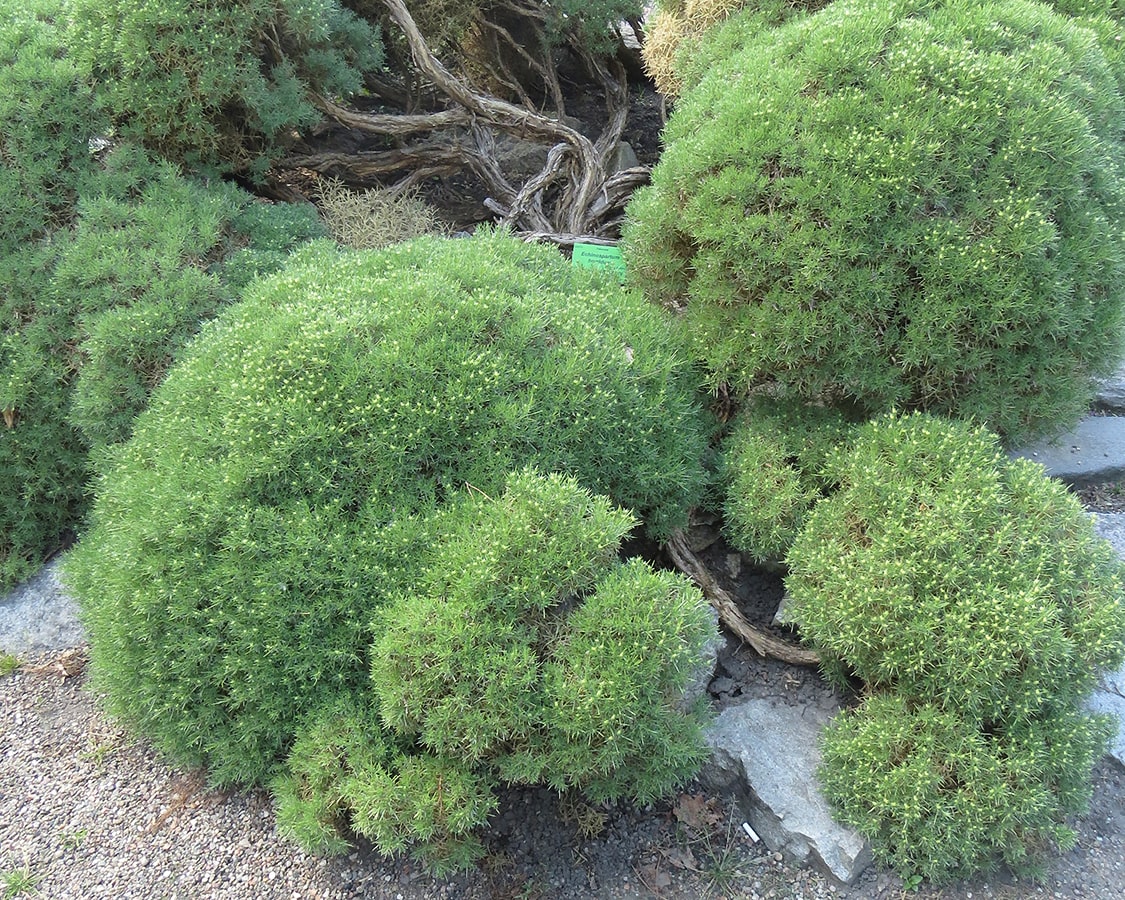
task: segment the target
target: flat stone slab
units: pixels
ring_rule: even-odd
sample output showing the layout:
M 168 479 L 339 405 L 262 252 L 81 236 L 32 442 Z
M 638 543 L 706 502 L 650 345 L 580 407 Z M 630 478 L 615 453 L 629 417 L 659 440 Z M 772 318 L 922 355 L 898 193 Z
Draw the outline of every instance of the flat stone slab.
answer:
M 1125 665 L 1118 670 L 1103 676 L 1100 688 L 1095 691 L 1088 702 L 1089 709 L 1099 713 L 1114 715 L 1118 720 L 1118 729 L 1116 738 L 1110 748 L 1109 756 L 1125 768 Z M 1125 513 L 1101 513 L 1096 516 L 1095 529 L 1102 537 L 1109 541 L 1120 556 L 1125 560 Z
M 816 773 L 821 761 L 818 739 L 822 728 L 832 719 L 832 712 L 815 706 L 791 706 L 760 698 L 724 710 L 708 730 L 707 739 L 713 753 L 700 775 L 701 782 L 717 793 L 734 796 L 749 823 L 769 848 L 797 862 L 814 862 L 843 883 L 853 884 L 872 861 L 870 844 L 857 832 L 837 823 L 819 789 Z
M 1093 403 L 1098 407 L 1118 415 L 1125 415 L 1125 363 L 1124 361 L 1115 374 L 1099 383 L 1099 388 Z
M 1012 451 L 1012 456 L 1030 459 L 1044 465 L 1048 474 L 1078 487 L 1116 479 L 1125 475 L 1125 416 L 1091 416 L 1081 422 L 1074 430 L 1055 439 Z
M 34 576 L 0 598 L 0 651 L 17 655 L 32 654 L 75 647 L 87 641 L 85 632 L 79 621 L 77 604 L 66 592 L 58 577 L 58 570 L 61 560 L 57 558 L 45 566 Z

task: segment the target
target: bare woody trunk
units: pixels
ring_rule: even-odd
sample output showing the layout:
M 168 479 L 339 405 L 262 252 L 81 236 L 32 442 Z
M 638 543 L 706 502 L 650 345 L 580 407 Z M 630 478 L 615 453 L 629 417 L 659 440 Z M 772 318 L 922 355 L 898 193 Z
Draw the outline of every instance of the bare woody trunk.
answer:
M 496 39 L 515 49 L 542 79 L 560 118 L 539 113 L 525 94 L 522 106 L 483 92 L 449 70 L 434 54 L 402 0 L 382 0 L 392 21 L 406 39 L 414 65 L 445 103 L 445 108 L 430 113 L 363 113 L 343 107 L 322 96 L 313 98 L 328 117 L 350 128 L 399 141 L 394 149 L 347 154 L 331 153 L 289 157 L 283 164 L 342 176 L 347 180 L 379 181 L 397 191 L 407 190 L 433 176 L 469 171 L 479 179 L 488 194 L 484 205 L 503 224 L 531 236 L 571 243 L 582 237 L 607 238 L 618 233 L 625 203 L 637 187 L 648 182 L 649 170 L 642 166 L 611 172 L 610 167 L 625 128 L 628 112 L 628 84 L 624 69 L 618 62 L 604 63 L 583 48 L 572 44 L 587 70 L 600 81 L 606 104 L 605 127 L 594 141 L 562 121 L 562 91 L 551 59 L 536 59 L 500 25 L 484 25 Z M 545 145 L 547 158 L 540 171 L 515 182 L 498 161 L 495 143 L 497 133 Z M 505 84 L 515 79 L 510 70 L 494 73 Z

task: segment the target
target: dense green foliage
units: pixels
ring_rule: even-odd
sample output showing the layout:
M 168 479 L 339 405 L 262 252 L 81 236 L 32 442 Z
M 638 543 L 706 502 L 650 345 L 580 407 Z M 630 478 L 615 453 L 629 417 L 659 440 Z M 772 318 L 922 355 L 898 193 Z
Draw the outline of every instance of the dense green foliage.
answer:
M 312 205 L 262 204 L 234 185 L 220 183 L 206 185 L 184 178 L 170 163 L 151 164 L 139 154 L 121 151 L 111 163 L 121 184 L 111 185 L 112 171 L 97 184 L 99 191 L 78 203 L 78 219 L 72 240 L 58 261 L 53 278 L 56 298 L 74 320 L 81 367 L 76 379 L 70 419 L 93 447 L 126 439 L 133 421 L 181 347 L 249 280 L 280 268 L 293 246 L 326 233 Z
M 51 294 L 50 277 L 57 256 L 66 244 L 66 233 L 57 231 L 73 221 L 76 194 L 97 167 L 86 142 L 104 129 L 79 70 L 66 55 L 54 21 L 60 4 L 46 0 L 0 3 L 0 190 L 5 204 L 0 229 L 0 484 L 0 588 L 30 573 L 45 553 L 57 548 L 83 508 L 85 488 L 85 446 L 67 420 L 67 383 L 72 374 L 73 354 L 67 352 L 66 313 L 43 302 Z
M 184 178 L 175 168 L 126 146 L 110 152 L 83 176 L 68 212 L 73 222 L 0 259 L 0 276 L 7 286 L 0 343 L 0 408 L 9 412 L 0 435 L 0 469 L 9 488 L 0 503 L 0 584 L 7 584 L 26 574 L 79 524 L 87 500 L 88 450 L 127 438 L 132 421 L 182 346 L 248 279 L 279 268 L 292 245 L 325 233 L 312 207 L 259 203 L 232 184 L 205 184 Z
M 67 33 L 70 51 L 97 84 L 97 99 L 110 112 L 123 135 L 137 138 L 149 148 L 174 161 L 261 173 L 293 130 L 316 123 L 321 115 L 308 96 L 310 90 L 329 96 L 353 94 L 362 87 L 362 74 L 380 66 L 382 46 L 376 29 L 335 0 L 233 0 L 215 4 L 178 0 L 72 0 L 73 22 Z
M 100 483 L 92 527 L 70 560 L 70 577 L 86 613 L 96 674 L 112 705 L 179 758 L 208 762 L 219 782 L 262 779 L 289 745 L 300 718 L 367 682 L 368 622 L 378 607 L 406 589 L 424 561 L 438 510 L 470 489 L 496 496 L 507 473 L 528 464 L 577 476 L 582 484 L 636 510 L 658 536 L 682 522 L 700 490 L 703 443 L 694 391 L 661 312 L 598 275 L 575 270 L 555 252 L 498 234 L 459 240 L 424 239 L 377 252 L 342 252 L 325 243 L 301 251 L 285 271 L 251 285 L 242 301 L 209 325 L 166 379 Z
M 1069 851 L 1076 837 L 1064 820 L 1087 810 L 1091 794 L 1090 770 L 1103 755 L 1113 728 L 1109 717 L 1091 717 L 1069 707 L 1020 722 L 994 734 L 944 706 L 893 695 L 876 695 L 838 718 L 826 736 L 821 781 L 841 820 L 863 832 L 871 840 L 877 859 L 892 865 L 905 877 L 920 875 L 938 882 L 992 870 L 1001 862 L 1023 877 L 1041 877 L 1051 847 Z
M 93 94 L 85 84 L 82 71 L 65 52 L 63 35 L 55 24 L 62 0 L 3 0 L 0 4 L 0 194 L 6 199 L 0 234 L 0 260 L 4 260 L 69 221 L 78 186 L 96 165 L 86 142 L 103 132 L 107 122 L 94 110 Z
M 936 879 L 967 874 L 998 857 L 1022 872 L 1033 872 L 1052 842 L 1066 845 L 1064 818 L 1088 797 L 1090 767 L 1104 749 L 1105 723 L 1080 711 L 1100 671 L 1120 665 L 1125 654 L 1125 568 L 1073 496 L 1035 464 L 1003 455 L 997 436 L 978 428 L 917 413 L 906 417 L 886 416 L 857 429 L 849 445 L 830 454 L 826 470 L 839 488 L 815 507 L 789 552 L 788 616 L 826 657 L 828 672 L 861 678 L 871 699 L 839 721 L 826 737 L 824 786 L 845 819 L 872 837 L 882 858 L 907 874 L 916 870 Z
M 626 797 L 648 802 L 691 776 L 705 754 L 699 710 L 679 708 L 686 686 L 706 661 L 702 652 L 715 631 L 710 611 L 698 591 L 681 577 L 653 571 L 644 561 L 619 562 L 619 544 L 636 523 L 630 514 L 583 490 L 575 480 L 526 471 L 510 476 L 504 494 L 493 500 L 475 494 L 442 522 L 437 547 L 406 593 L 376 615 L 370 689 L 379 720 L 391 737 L 382 736 L 355 707 L 333 707 L 297 740 L 289 759 L 290 773 L 276 783 L 282 827 L 317 850 L 338 847 L 349 825 L 389 853 L 410 845 L 438 867 L 463 865 L 481 851 L 474 833 L 496 806 L 492 792 L 498 783 L 548 784 L 560 791 L 577 788 L 596 800 Z
M 822 470 L 828 454 L 848 436 L 849 424 L 844 415 L 835 409 L 759 400 L 747 405 L 723 444 L 723 481 L 727 491 L 723 508 L 725 533 L 732 546 L 760 562 L 782 560 L 816 502 L 834 486 Z
M 665 132 L 667 148 L 648 187 L 630 205 L 625 254 L 636 281 L 655 301 L 686 306 L 683 325 L 714 386 L 727 385 L 738 395 L 766 385 L 795 399 L 855 402 L 870 415 L 892 407 L 930 410 L 985 422 L 1010 441 L 1057 429 L 1077 419 L 1089 401 L 1091 375 L 1113 367 L 1120 355 L 1125 292 L 1125 247 L 1121 123 L 1125 108 L 1118 80 L 1096 34 L 1037 2 L 960 2 L 843 0 L 766 32 L 743 28 L 741 15 L 721 26 L 730 50 L 679 102 Z

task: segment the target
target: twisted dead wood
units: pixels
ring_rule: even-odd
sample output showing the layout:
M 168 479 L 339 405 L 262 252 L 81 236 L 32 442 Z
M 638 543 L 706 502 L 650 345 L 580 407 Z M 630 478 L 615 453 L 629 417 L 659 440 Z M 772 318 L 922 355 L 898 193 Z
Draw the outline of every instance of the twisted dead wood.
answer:
M 607 165 L 624 133 L 628 112 L 628 83 L 624 68 L 614 60 L 609 69 L 581 46 L 573 47 L 590 74 L 603 84 L 607 123 L 595 141 L 562 121 L 561 94 L 554 71 L 525 52 L 521 55 L 544 79 L 558 107 L 556 118 L 484 93 L 453 73 L 434 55 L 403 0 L 382 0 L 392 21 L 405 37 L 414 65 L 449 107 L 426 113 L 367 113 L 351 110 L 324 97 L 312 97 L 326 115 L 351 129 L 395 139 L 426 138 L 425 144 L 359 154 L 316 154 L 289 157 L 282 165 L 362 179 L 398 177 L 392 187 L 401 191 L 432 175 L 469 169 L 482 181 L 489 195 L 484 204 L 502 223 L 525 233 L 607 237 L 618 229 L 622 211 L 633 190 L 648 180 L 648 169 L 640 167 L 609 175 Z M 494 132 L 545 144 L 548 150 L 543 168 L 517 185 L 501 170 L 495 154 Z M 498 24 L 491 31 L 507 44 L 515 40 Z M 511 9 L 534 17 L 537 7 L 518 4 Z
M 734 634 L 763 656 L 777 659 L 792 665 L 803 666 L 819 666 L 820 656 L 815 652 L 776 638 L 756 628 L 745 619 L 734 600 L 715 580 L 702 562 L 691 549 L 683 532 L 676 530 L 665 545 L 669 555 L 677 567 L 694 581 L 717 612 L 722 623 Z

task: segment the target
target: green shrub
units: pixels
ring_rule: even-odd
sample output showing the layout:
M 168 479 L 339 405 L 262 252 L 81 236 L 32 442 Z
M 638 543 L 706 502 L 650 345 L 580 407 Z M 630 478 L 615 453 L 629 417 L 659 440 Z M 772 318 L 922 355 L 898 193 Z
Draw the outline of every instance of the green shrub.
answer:
M 470 489 L 496 495 L 508 472 L 526 465 L 572 474 L 584 485 L 638 511 L 657 536 L 682 522 L 700 490 L 703 443 L 694 392 L 660 311 L 596 274 L 574 270 L 551 249 L 526 246 L 501 234 L 460 241 L 423 239 L 379 252 L 342 252 L 323 242 L 300 251 L 285 271 L 252 285 L 243 300 L 209 325 L 166 379 L 100 483 L 91 529 L 69 562 L 70 576 L 90 630 L 95 671 L 113 706 L 180 758 L 207 762 L 218 781 L 252 781 L 265 777 L 288 747 L 300 718 L 367 683 L 369 622 L 377 608 L 406 589 L 425 561 L 437 510 Z
M 62 1 L 0 2 L 0 194 L 5 200 L 0 223 L 0 484 L 0 590 L 30 574 L 43 556 L 59 548 L 85 503 L 85 446 L 67 421 L 68 385 L 74 361 L 67 349 L 70 333 L 66 316 L 43 300 L 50 295 L 50 272 L 67 239 L 64 229 L 73 219 L 77 193 L 97 166 L 88 148 L 89 139 L 103 133 L 107 123 L 96 111 L 80 70 L 65 51 L 65 40 L 56 23 L 62 12 Z
M 262 204 L 234 186 L 190 181 L 169 165 L 124 145 L 101 156 L 96 169 L 73 176 L 74 196 L 68 196 L 66 222 L 58 218 L 49 230 L 0 257 L 0 412 L 0 469 L 7 489 L 0 500 L 0 586 L 29 575 L 42 558 L 60 547 L 80 522 L 87 502 L 88 450 L 126 438 L 134 418 L 185 341 L 253 276 L 280 269 L 292 245 L 324 231 L 311 205 Z
M 683 325 L 715 388 L 727 384 L 737 396 L 769 384 L 775 391 L 806 402 L 856 402 L 869 416 L 891 408 L 928 410 L 984 422 L 1010 441 L 1061 428 L 1086 411 L 1092 375 L 1113 367 L 1120 358 L 1125 274 L 1123 227 L 1122 92 L 1096 34 L 1040 4 L 1018 0 L 955 2 L 839 0 L 821 11 L 760 33 L 738 15 L 719 28 L 730 51 L 679 102 L 665 132 L 666 147 L 649 188 L 637 194 L 630 207 L 624 249 L 635 280 L 653 300 L 686 307 Z
M 848 437 L 849 423 L 841 412 L 828 408 L 758 400 L 747 405 L 723 446 L 723 479 L 727 492 L 723 507 L 725 534 L 733 547 L 761 562 L 782 560 L 817 501 L 834 486 L 822 471 L 829 452 Z
M 333 711 L 298 740 L 289 759 L 291 774 L 277 783 L 282 826 L 313 848 L 336 848 L 348 824 L 389 853 L 410 845 L 436 866 L 461 866 L 480 852 L 474 833 L 496 806 L 492 791 L 499 782 L 550 785 L 559 791 L 578 787 L 597 800 L 626 797 L 649 802 L 692 775 L 705 754 L 699 710 L 678 707 L 715 627 L 701 594 L 682 577 L 652 571 L 644 561 L 619 562 L 620 541 L 636 524 L 631 514 L 585 492 L 575 480 L 526 471 L 510 476 L 504 494 L 494 500 L 478 496 L 460 506 L 444 524 L 438 547 L 408 593 L 379 612 L 374 630 L 371 688 L 382 724 L 394 737 L 379 737 L 355 710 Z M 435 791 L 431 771 L 441 774 L 443 784 L 462 785 L 461 796 L 450 792 L 441 810 L 433 810 Z
M 222 182 L 207 185 L 184 177 L 170 163 L 154 162 L 126 147 L 116 152 L 105 178 L 94 185 L 102 189 L 81 200 L 74 238 L 58 261 L 53 278 L 57 301 L 74 319 L 82 366 L 75 382 L 70 419 L 93 447 L 126 439 L 133 421 L 185 342 L 250 280 L 281 268 L 290 250 L 304 240 L 326 234 L 311 205 L 261 204 L 240 188 Z
M 0 492 L 0 590 L 32 574 L 45 557 L 60 548 L 83 513 L 86 502 L 86 444 L 67 420 L 72 361 L 65 349 L 70 333 L 68 317 L 50 308 L 42 312 L 37 306 L 50 292 L 50 275 L 61 240 L 8 255 L 0 255 L 0 310 L 4 316 L 0 331 L 0 477 L 5 489 Z
M 0 4 L 0 196 L 4 196 L 4 213 L 0 229 L 0 258 L 21 250 L 70 221 L 79 185 L 96 166 L 87 142 L 106 131 L 108 123 L 95 111 L 92 92 L 84 83 L 82 70 L 65 51 L 65 35 L 56 23 L 62 14 L 64 0 L 3 0 Z
M 335 0 L 242 0 L 213 4 L 179 0 L 162 0 L 158 5 L 140 0 L 73 0 L 73 23 L 67 35 L 71 50 L 97 84 L 99 101 L 113 115 L 122 135 L 138 139 L 161 156 L 196 167 L 200 165 L 261 173 L 292 131 L 318 122 L 320 114 L 307 96 L 310 90 L 327 95 L 348 95 L 361 89 L 363 73 L 376 70 L 382 61 L 379 33 Z
M 905 878 L 917 874 L 938 882 L 994 869 L 1000 861 L 1021 877 L 1041 877 L 1051 847 L 1065 851 L 1074 846 L 1075 835 L 1065 818 L 1084 812 L 1092 795 L 1089 773 L 1104 753 L 1111 730 L 1111 718 L 1084 715 L 1072 709 L 1055 711 L 1015 725 L 1009 730 L 994 735 L 939 704 L 912 703 L 903 697 L 882 695 L 869 698 L 858 708 L 841 714 L 825 736 L 821 783 L 840 820 L 869 837 L 877 858 L 894 866 Z
M 1109 544 L 1095 535 L 1091 519 L 1061 484 L 1044 477 L 1041 466 L 1002 454 L 998 437 L 984 430 L 918 413 L 886 416 L 857 429 L 849 446 L 831 453 L 826 470 L 839 488 L 816 506 L 788 554 L 789 617 L 824 655 L 830 674 L 858 676 L 874 698 L 841 720 L 826 738 L 824 783 L 845 818 L 872 836 L 882 857 L 905 873 L 920 871 L 935 879 L 965 874 L 997 855 L 1020 871 L 1033 872 L 1052 840 L 1065 845 L 1066 830 L 1058 827 L 1088 793 L 1089 769 L 1104 749 L 1103 723 L 1078 713 L 1100 672 L 1125 660 L 1125 568 Z
M 903 418 L 887 416 L 859 428 L 849 449 L 832 455 L 827 472 L 840 488 L 817 505 L 789 552 L 791 613 L 807 638 L 845 664 L 873 690 L 895 688 L 980 718 L 1035 714 L 1043 704 L 1075 701 L 1091 689 L 1098 671 L 1121 661 L 1125 636 L 1121 565 L 1112 548 L 1094 532 L 1090 518 L 1062 484 L 1045 477 L 1037 463 L 1004 457 L 996 437 L 984 430 L 918 413 Z

